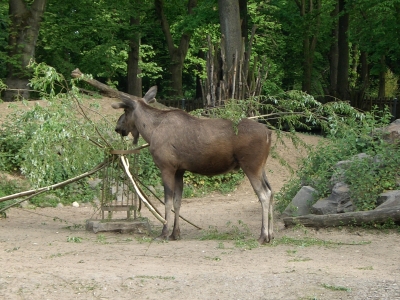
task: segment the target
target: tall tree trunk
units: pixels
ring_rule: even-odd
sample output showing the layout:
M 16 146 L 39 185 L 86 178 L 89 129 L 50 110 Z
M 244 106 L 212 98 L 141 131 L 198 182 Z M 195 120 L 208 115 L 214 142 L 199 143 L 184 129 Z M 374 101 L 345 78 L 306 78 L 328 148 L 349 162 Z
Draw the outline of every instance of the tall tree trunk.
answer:
M 139 52 L 140 48 L 140 34 L 138 30 L 135 30 L 134 36 L 132 38 L 129 43 L 129 47 L 130 47 L 128 55 L 127 70 L 127 90 L 128 94 L 135 95 L 141 97 L 142 95 L 142 79 L 138 75 L 142 72 L 139 66 L 140 56 Z M 133 29 L 140 24 L 140 20 L 139 15 L 135 17 L 131 17 L 130 22 L 132 29 Z
M 242 37 L 240 20 L 239 1 L 237 0 L 218 0 L 219 11 L 221 32 L 224 37 L 224 42 L 226 58 L 227 70 L 231 71 L 234 65 L 235 59 L 236 57 L 238 61 L 242 58 L 238 57 L 242 52 Z
M 339 17 L 338 40 L 338 62 L 337 91 L 338 97 L 342 100 L 349 100 L 349 49 L 348 38 L 347 34 L 349 26 L 349 15 L 346 9 L 346 0 L 338 0 L 340 17 Z
M 301 17 L 305 18 L 308 15 L 312 17 L 313 23 L 307 23 L 303 38 L 303 73 L 302 90 L 308 93 L 311 93 L 312 85 L 312 77 L 313 63 L 315 51 L 320 23 L 320 16 L 319 12 L 321 8 L 321 0 L 312 0 L 308 1 L 304 0 L 299 1 L 295 0 L 299 8 Z
M 383 98 L 385 97 L 386 81 L 386 69 L 385 60 L 385 56 L 382 56 L 380 62 L 380 67 L 381 69 L 379 75 L 379 86 L 378 97 Z
M 334 10 L 333 9 L 330 15 L 335 21 L 334 21 L 332 29 L 331 34 L 333 40 L 330 47 L 329 56 L 329 60 L 330 70 L 329 79 L 330 85 L 329 90 L 330 96 L 336 97 L 337 95 L 337 91 L 338 57 L 338 23 L 336 20 L 337 14 L 338 16 L 339 8 L 338 3 L 337 3 Z
M 184 32 L 181 37 L 178 47 L 175 46 L 174 41 L 172 35 L 170 31 L 169 24 L 164 12 L 164 0 L 154 0 L 156 12 L 166 39 L 168 51 L 170 56 L 171 62 L 169 67 L 171 75 L 171 85 L 174 95 L 174 96 L 183 97 L 182 77 L 183 65 L 189 46 L 191 35 L 192 34 L 188 32 Z M 188 13 L 189 15 L 193 13 L 193 8 L 197 7 L 197 0 L 188 0 Z
M 240 21 L 241 23 L 241 35 L 245 45 L 247 46 L 249 44 L 248 37 L 248 17 L 247 0 L 239 0 Z
M 13 101 L 17 98 L 22 97 L 29 100 L 29 93 L 27 84 L 29 83 L 29 73 L 26 68 L 32 58 L 34 58 L 36 44 L 39 32 L 40 22 L 44 12 L 46 3 L 46 0 L 34 0 L 28 8 L 28 1 L 18 0 L 9 0 L 9 16 L 11 21 L 8 42 L 9 50 L 8 54 L 12 61 L 7 64 L 7 74 L 6 83 L 8 87 L 4 95 L 4 101 Z
M 361 69 L 360 75 L 361 81 L 361 83 L 363 87 L 363 89 L 366 89 L 368 87 L 369 83 L 369 71 L 368 56 L 367 52 L 363 51 L 362 50 L 360 55 Z

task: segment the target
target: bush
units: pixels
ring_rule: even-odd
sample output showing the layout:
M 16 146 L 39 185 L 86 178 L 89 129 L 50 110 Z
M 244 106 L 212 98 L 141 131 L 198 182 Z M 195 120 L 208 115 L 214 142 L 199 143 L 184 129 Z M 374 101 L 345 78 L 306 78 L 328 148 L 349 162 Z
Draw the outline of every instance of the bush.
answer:
M 369 159 L 360 160 L 356 159 L 351 162 L 345 172 L 346 181 L 350 186 L 351 199 L 359 210 L 375 209 L 378 195 L 385 190 L 396 188 L 396 179 L 399 175 L 400 153 L 396 146 L 387 144 L 380 136 L 372 133 L 374 129 L 386 126 L 389 122 L 391 115 L 387 111 L 383 114 L 373 111 L 360 118 L 347 118 L 345 123 L 338 127 L 336 132 L 327 136 L 327 140 L 322 142 L 309 153 L 308 157 L 302 160 L 295 175 L 282 189 L 276 196 L 277 202 L 276 209 L 282 212 L 302 186 L 310 185 L 317 190 L 315 201 L 320 198 L 326 197 L 330 194 L 332 186 L 330 180 L 335 171 L 334 167 L 337 162 L 350 159 L 355 155 L 362 152 L 374 157 L 378 157 L 383 164 L 373 164 Z

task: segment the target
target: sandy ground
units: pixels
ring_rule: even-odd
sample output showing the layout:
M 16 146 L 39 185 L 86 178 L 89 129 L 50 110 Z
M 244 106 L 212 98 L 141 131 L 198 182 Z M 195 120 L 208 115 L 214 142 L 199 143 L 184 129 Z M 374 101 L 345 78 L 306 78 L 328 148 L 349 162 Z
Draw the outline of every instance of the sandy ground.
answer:
M 279 218 L 275 219 L 275 243 L 249 250 L 235 245 L 234 241 L 200 240 L 204 233 L 211 225 L 221 233 L 231 232 L 232 224 L 241 228 L 240 221 L 249 228 L 248 236 L 258 238 L 261 222 L 260 205 L 247 180 L 231 195 L 214 194 L 204 198 L 183 199 L 181 214 L 205 230 L 201 231 L 186 223 L 181 223 L 182 240 L 161 243 L 141 235 L 113 233 L 95 233 L 85 230 L 86 220 L 101 217 L 90 205 L 76 207 L 29 209 L 14 208 L 7 211 L 7 219 L 0 219 L 0 299 L 260 299 L 400 299 L 400 234 L 393 231 L 384 232 L 357 228 L 341 229 L 284 228 L 283 223 Z M 289 177 L 289 172 L 281 167 L 276 160 L 270 159 L 267 170 L 273 188 L 278 191 Z M 292 148 L 282 148 L 278 151 L 295 167 L 296 158 L 304 154 Z M 149 219 L 155 234 L 160 233 L 160 223 L 144 208 L 141 214 Z M 335 242 L 308 246 L 307 239 Z M 315 144 L 319 138 L 312 136 L 303 136 L 308 143 Z M 298 245 L 282 242 L 291 238 L 305 242 Z M 113 218 L 123 218 L 122 214 L 115 214 Z

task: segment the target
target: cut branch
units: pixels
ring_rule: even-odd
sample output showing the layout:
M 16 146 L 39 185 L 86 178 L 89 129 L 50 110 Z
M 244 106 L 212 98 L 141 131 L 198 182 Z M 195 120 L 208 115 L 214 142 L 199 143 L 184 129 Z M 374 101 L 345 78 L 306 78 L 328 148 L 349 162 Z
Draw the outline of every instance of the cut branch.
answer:
M 103 162 L 98 165 L 90 171 L 84 173 L 78 176 L 59 183 L 48 186 L 34 190 L 31 190 L 18 193 L 10 195 L 3 197 L 0 198 L 0 202 L 4 202 L 5 201 L 22 197 L 28 196 L 39 193 L 52 190 L 54 189 L 63 187 L 73 182 L 77 181 L 93 174 L 104 168 L 109 165 L 109 164 L 112 160 L 110 157 Z
M 157 211 L 151 204 L 148 200 L 146 195 L 139 189 L 134 180 L 129 170 L 129 163 L 127 159 L 122 155 L 121 154 L 120 159 L 122 164 L 125 172 L 136 191 L 136 192 L 139 197 L 150 211 L 161 223 L 165 224 L 167 223 L 166 221 Z

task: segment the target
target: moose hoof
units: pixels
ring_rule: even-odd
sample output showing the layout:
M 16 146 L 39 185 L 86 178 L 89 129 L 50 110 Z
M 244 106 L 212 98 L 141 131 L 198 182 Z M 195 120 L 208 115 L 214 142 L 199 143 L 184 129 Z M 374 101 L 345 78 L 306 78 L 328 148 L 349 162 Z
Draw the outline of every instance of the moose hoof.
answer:
M 168 236 L 161 234 L 161 235 L 155 238 L 154 240 L 159 241 L 168 241 Z
M 263 245 L 264 244 L 271 242 L 273 239 L 274 238 L 273 235 L 269 236 L 264 236 L 262 234 L 258 240 L 259 244 Z
M 172 234 L 169 236 L 169 240 L 179 240 L 180 239 L 180 235 L 176 235 Z

